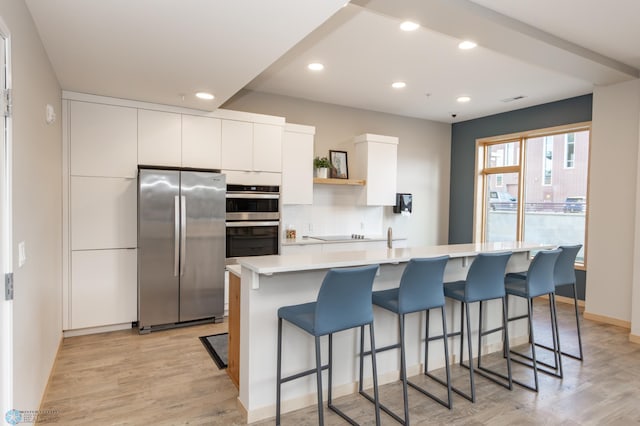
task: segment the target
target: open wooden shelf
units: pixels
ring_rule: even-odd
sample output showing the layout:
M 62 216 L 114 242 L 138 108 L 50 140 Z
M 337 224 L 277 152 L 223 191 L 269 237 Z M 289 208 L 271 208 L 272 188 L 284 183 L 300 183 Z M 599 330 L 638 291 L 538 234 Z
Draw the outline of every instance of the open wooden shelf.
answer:
M 314 178 L 313 181 L 314 184 L 322 184 L 343 185 L 347 185 L 364 186 L 366 183 L 366 181 L 362 179 L 352 179 L 322 178 Z

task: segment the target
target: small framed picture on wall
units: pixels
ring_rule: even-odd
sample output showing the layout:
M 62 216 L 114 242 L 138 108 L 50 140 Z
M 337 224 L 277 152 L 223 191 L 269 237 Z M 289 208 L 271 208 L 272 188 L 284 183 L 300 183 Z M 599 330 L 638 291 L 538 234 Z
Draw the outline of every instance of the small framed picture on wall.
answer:
M 332 164 L 331 173 L 331 177 L 341 179 L 348 179 L 347 151 L 337 151 L 331 150 L 329 151 L 331 166 Z

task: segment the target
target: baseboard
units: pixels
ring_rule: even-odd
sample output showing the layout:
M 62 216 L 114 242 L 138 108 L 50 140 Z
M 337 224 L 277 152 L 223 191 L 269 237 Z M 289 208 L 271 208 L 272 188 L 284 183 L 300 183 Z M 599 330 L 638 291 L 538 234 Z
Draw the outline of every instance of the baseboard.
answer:
M 85 335 L 116 331 L 130 329 L 132 328 L 131 322 L 127 323 L 119 324 L 104 326 L 94 327 L 79 329 L 71 330 L 67 330 L 63 331 L 63 337 L 65 338 Z
M 639 335 L 629 334 L 629 341 L 632 343 L 640 344 L 640 337 Z
M 621 320 L 619 319 L 597 314 L 595 314 L 585 311 L 583 314 L 584 319 L 590 320 L 611 325 L 622 327 L 631 330 L 631 325 L 630 321 Z

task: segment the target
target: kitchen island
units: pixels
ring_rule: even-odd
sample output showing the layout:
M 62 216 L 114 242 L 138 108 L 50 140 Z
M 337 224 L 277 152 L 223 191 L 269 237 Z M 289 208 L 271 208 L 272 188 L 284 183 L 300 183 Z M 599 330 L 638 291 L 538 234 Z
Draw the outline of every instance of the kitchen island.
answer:
M 527 269 L 532 251 L 549 248 L 550 245 L 513 242 L 449 245 L 427 247 L 272 256 L 240 257 L 239 281 L 230 289 L 230 297 L 238 297 L 239 312 L 233 316 L 239 320 L 239 327 L 229 322 L 230 341 L 239 342 L 239 382 L 239 400 L 249 423 L 275 416 L 277 337 L 277 309 L 283 306 L 314 301 L 327 270 L 331 268 L 380 264 L 380 269 L 373 286 L 374 291 L 397 287 L 406 262 L 413 258 L 447 255 L 451 257 L 445 270 L 444 281 L 463 280 L 474 257 L 480 253 L 513 251 L 506 271 L 521 271 Z M 334 335 L 334 350 L 340 361 L 334 365 L 333 390 L 335 397 L 353 393 L 357 388 L 359 341 L 357 330 L 348 330 Z M 285 322 L 283 326 L 283 376 L 311 368 L 315 365 L 313 339 L 296 327 Z M 424 348 L 423 340 L 425 319 L 424 313 L 407 315 L 406 324 L 408 376 L 415 375 L 421 371 Z M 282 412 L 292 411 L 316 403 L 316 389 L 314 375 L 282 385 Z M 374 308 L 376 345 L 380 347 L 398 342 L 398 326 L 396 316 L 382 309 Z M 378 375 L 380 385 L 399 380 L 399 355 L 396 350 L 378 354 Z M 501 324 L 500 301 L 489 301 L 486 310 L 485 327 L 491 328 Z M 442 340 L 430 344 L 429 359 L 430 370 L 444 367 Z M 447 301 L 447 319 L 450 332 L 458 330 L 460 305 Z M 526 324 L 512 324 L 509 329 L 512 342 L 526 342 Z M 502 349 L 500 334 L 484 338 L 482 350 L 486 353 Z M 441 333 L 439 311 L 431 313 L 436 316 L 430 323 L 432 336 Z M 471 306 L 472 323 L 473 343 L 477 342 L 477 306 Z M 365 388 L 371 384 L 371 361 L 365 360 Z M 453 361 L 457 356 L 458 338 L 450 338 L 449 343 Z M 510 303 L 510 311 L 523 311 L 525 304 Z M 323 363 L 327 358 L 326 337 L 323 337 Z

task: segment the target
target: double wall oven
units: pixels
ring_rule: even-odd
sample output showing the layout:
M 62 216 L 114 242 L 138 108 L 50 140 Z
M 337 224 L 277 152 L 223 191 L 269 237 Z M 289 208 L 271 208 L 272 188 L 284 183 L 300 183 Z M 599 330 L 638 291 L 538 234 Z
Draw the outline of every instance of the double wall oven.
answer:
M 280 218 L 279 209 L 279 186 L 228 184 L 226 196 L 226 251 L 227 263 L 233 263 L 236 257 L 278 254 L 279 240 L 279 222 Z

